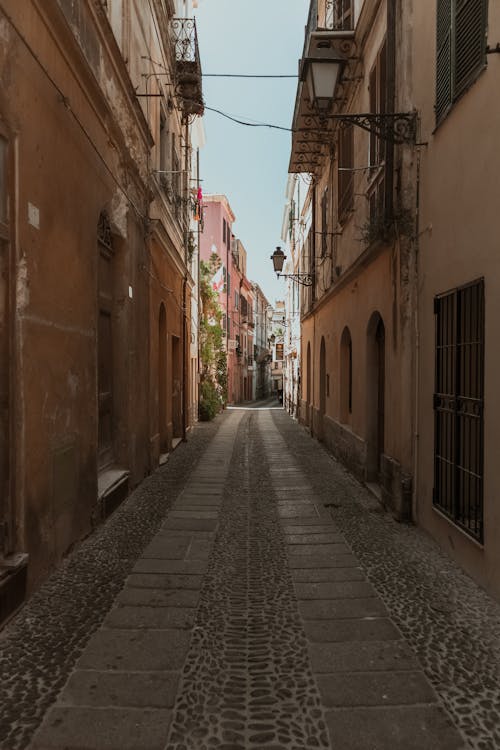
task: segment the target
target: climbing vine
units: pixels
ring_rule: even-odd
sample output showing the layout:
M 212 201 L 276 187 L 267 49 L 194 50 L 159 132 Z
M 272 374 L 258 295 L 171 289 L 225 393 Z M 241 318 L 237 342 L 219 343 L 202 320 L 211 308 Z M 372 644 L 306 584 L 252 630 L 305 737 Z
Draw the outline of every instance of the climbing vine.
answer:
M 208 262 L 200 261 L 200 296 L 201 302 L 199 335 L 200 339 L 200 357 L 202 366 L 200 379 L 199 420 L 206 421 L 213 419 L 224 406 L 227 400 L 227 355 L 223 348 L 224 336 L 222 325 L 222 310 L 220 305 L 218 292 L 213 288 L 213 279 L 220 267 L 221 263 L 220 259 L 214 252 Z

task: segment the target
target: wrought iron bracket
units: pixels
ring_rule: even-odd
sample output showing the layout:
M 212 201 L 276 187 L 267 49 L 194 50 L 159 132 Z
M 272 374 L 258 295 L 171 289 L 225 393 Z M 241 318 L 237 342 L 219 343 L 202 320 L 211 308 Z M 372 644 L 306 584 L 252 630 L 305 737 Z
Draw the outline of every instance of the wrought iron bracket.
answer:
M 289 278 L 301 285 L 308 286 L 312 286 L 313 282 L 312 276 L 309 274 L 298 273 L 294 274 L 289 274 L 277 273 L 277 278 Z
M 338 113 L 320 116 L 307 116 L 304 132 L 316 130 L 324 134 L 328 121 L 338 121 L 342 127 L 353 125 L 359 127 L 381 139 L 396 144 L 416 145 L 417 123 L 417 111 L 406 113 Z

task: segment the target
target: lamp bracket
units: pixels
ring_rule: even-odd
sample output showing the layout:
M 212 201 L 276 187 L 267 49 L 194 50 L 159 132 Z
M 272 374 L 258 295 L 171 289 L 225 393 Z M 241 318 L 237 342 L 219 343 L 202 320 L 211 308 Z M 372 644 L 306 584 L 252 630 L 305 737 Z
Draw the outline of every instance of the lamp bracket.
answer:
M 377 138 L 396 144 L 408 144 L 412 145 L 416 144 L 417 113 L 415 111 L 406 113 L 361 113 L 331 114 L 307 116 L 304 120 L 305 126 L 304 131 L 316 131 L 325 133 L 325 126 L 329 120 L 338 121 L 341 127 L 346 127 L 350 125 L 354 125 L 374 134 Z
M 289 278 L 301 285 L 306 286 L 312 286 L 313 282 L 312 276 L 309 274 L 298 273 L 294 274 L 289 274 L 277 273 L 277 278 Z

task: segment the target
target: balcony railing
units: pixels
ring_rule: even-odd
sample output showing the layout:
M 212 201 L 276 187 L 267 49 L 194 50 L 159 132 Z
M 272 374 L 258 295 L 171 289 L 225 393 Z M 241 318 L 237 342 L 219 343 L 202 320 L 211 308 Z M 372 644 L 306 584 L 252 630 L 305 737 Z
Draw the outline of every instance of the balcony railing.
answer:
M 354 28 L 354 14 L 353 10 L 354 0 L 325 0 L 318 17 L 318 28 L 335 31 L 352 31 Z
M 195 19 L 185 18 L 173 18 L 172 23 L 172 28 L 176 75 L 176 89 L 181 101 L 182 110 L 187 115 L 202 115 L 204 108 L 202 92 L 202 75 L 197 33 Z

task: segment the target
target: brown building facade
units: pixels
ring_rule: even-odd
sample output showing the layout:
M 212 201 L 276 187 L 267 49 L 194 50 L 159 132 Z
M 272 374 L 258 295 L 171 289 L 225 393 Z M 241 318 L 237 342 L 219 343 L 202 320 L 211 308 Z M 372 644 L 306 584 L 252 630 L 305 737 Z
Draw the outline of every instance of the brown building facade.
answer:
M 21 597 L 26 570 L 30 589 L 43 579 L 69 549 L 117 506 L 130 489 L 157 465 L 161 450 L 171 450 L 173 437 L 183 436 L 188 373 L 185 335 L 192 281 L 187 268 L 188 185 L 182 179 L 191 154 L 181 84 L 177 97 L 165 89 L 150 59 L 161 59 L 179 76 L 171 3 L 155 4 L 155 19 L 145 7 L 123 16 L 124 5 L 115 0 L 102 7 L 92 2 L 63 0 L 16 2 L 5 1 L 0 12 L 2 44 L 0 52 L 0 240 L 2 279 L 0 298 L 1 393 L 0 490 L 0 616 L 6 616 Z M 170 135 L 168 170 L 178 166 L 173 198 L 160 178 L 162 107 L 166 112 Z M 160 35 L 151 46 L 151 29 L 160 28 Z M 198 97 L 201 112 L 201 92 L 190 93 L 190 101 Z

